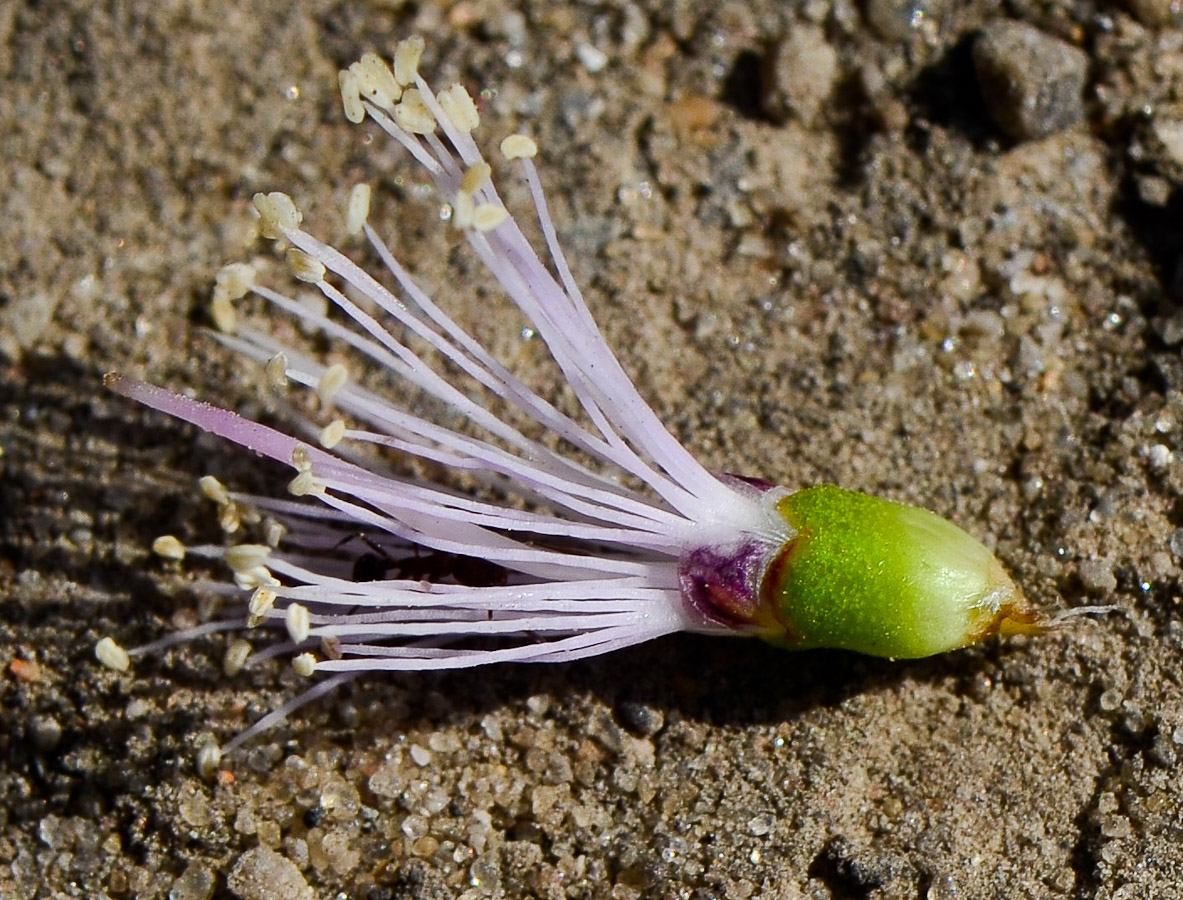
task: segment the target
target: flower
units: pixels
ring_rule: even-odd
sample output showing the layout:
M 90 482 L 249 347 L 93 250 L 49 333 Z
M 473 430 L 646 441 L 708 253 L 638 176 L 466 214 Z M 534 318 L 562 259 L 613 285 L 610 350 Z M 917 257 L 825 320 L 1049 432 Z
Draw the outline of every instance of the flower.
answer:
M 322 406 L 340 414 L 320 428 L 302 422 L 305 437 L 293 436 L 222 409 L 120 375 L 107 376 L 111 389 L 294 468 L 290 500 L 233 494 L 212 477 L 201 480 L 227 532 L 238 533 L 245 518 L 264 519 L 262 542 L 187 548 L 168 535 L 153 546 L 164 557 L 205 556 L 225 560 L 238 589 L 250 595 L 242 618 L 208 624 L 131 651 L 132 656 L 212 631 L 273 624 L 287 631 L 288 641 L 253 658 L 292 652 L 297 672 L 336 675 L 313 690 L 318 694 L 359 671 L 461 668 L 501 662 L 562 662 L 593 656 L 679 631 L 758 636 L 786 647 L 839 647 L 890 657 L 926 656 L 972 643 L 994 633 L 1041 632 L 1057 622 L 1033 609 L 991 553 L 970 535 L 932 513 L 826 485 L 793 493 L 765 482 L 709 472 L 666 431 L 605 343 L 562 255 L 533 160 L 537 145 L 519 133 L 500 142 L 501 155 L 521 168 L 550 257 L 544 264 L 504 205 L 473 135 L 481 120 L 476 104 L 459 84 L 435 94 L 417 70 L 424 43 L 414 37 L 399 44 L 392 66 L 370 53 L 339 75 L 345 115 L 355 123 L 367 117 L 405 148 L 434 181 L 444 213 L 547 346 L 582 412 L 570 416 L 519 380 L 423 291 L 368 222 L 369 189 L 361 185 L 352 192 L 346 221 L 383 263 L 385 283 L 301 228 L 302 214 L 285 193 L 256 194 L 260 234 L 284 244 L 292 275 L 319 291 L 336 312 L 321 310 L 257 283 L 249 266 L 226 266 L 216 280 L 211 310 L 223 342 L 260 364 L 269 383 L 292 382 L 315 391 Z M 329 365 L 238 321 L 233 303 L 251 292 L 394 380 L 392 397 L 357 383 L 342 363 Z M 466 475 L 483 489 L 477 494 L 383 469 L 382 455 L 411 457 Z M 467 424 L 408 410 L 396 399 L 403 381 Z M 128 656 L 108 637 L 98 651 L 108 666 L 127 668 Z M 237 640 L 227 652 L 226 669 L 234 672 L 248 662 L 249 645 Z M 232 747 L 287 713 L 290 703 L 236 738 Z

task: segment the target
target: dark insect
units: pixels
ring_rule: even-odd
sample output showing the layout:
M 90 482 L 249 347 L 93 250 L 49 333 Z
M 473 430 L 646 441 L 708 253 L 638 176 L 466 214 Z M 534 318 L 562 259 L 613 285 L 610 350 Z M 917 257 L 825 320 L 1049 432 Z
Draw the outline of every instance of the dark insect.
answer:
M 508 583 L 508 570 L 499 564 L 475 557 L 415 547 L 412 555 L 396 558 L 392 556 L 383 548 L 364 535 L 356 535 L 357 539 L 366 544 L 371 550 L 355 558 L 352 568 L 352 579 L 356 582 L 368 582 L 391 579 L 404 579 L 439 583 L 449 581 L 468 587 L 484 587 L 503 586 Z

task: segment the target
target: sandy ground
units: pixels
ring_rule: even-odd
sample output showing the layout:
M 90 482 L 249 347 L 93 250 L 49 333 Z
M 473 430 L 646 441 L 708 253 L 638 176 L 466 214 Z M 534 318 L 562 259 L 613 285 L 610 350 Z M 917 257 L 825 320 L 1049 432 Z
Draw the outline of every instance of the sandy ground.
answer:
M 1183 328 L 1178 271 L 1183 153 L 1183 32 L 1152 20 L 1167 3 L 1056 3 L 1013 4 L 1046 36 L 1087 53 L 1084 119 L 1041 139 L 1010 139 L 993 124 L 977 90 L 970 48 L 975 31 L 1004 12 L 994 3 L 714 2 L 493 4 L 62 0 L 0 4 L 0 449 L 0 897 L 211 897 L 1098 898 L 1183 896 L 1179 587 L 1183 516 Z M 307 709 L 233 761 L 215 784 L 198 779 L 191 760 L 202 732 L 226 739 L 297 690 L 279 662 L 227 680 L 214 639 L 139 662 L 127 676 L 97 666 L 91 648 L 104 633 L 132 646 L 204 614 L 204 603 L 179 587 L 191 574 L 146 553 L 157 533 L 216 540 L 218 527 L 193 482 L 208 471 L 237 486 L 274 491 L 286 477 L 243 453 L 103 392 L 101 374 L 115 368 L 237 408 L 255 408 L 252 370 L 204 334 L 211 277 L 221 263 L 273 256 L 253 239 L 252 192 L 284 188 L 301 200 L 315 229 L 336 240 L 347 186 L 370 178 L 402 259 L 430 284 L 447 284 L 448 238 L 406 158 L 343 121 L 334 89 L 338 67 L 415 31 L 429 38 L 424 71 L 487 90 L 488 140 L 519 127 L 540 137 L 544 178 L 577 277 L 623 362 L 673 431 L 709 465 L 798 487 L 825 480 L 927 506 L 989 541 L 1031 596 L 1053 608 L 1103 601 L 1122 613 L 1038 640 L 1012 640 L 909 664 L 685 636 L 562 667 L 371 679 Z M 546 384 L 537 349 L 503 321 L 477 328 L 531 380 Z M 759 72 L 794 36 L 809 62 L 763 88 Z M 448 290 L 466 322 L 484 313 Z

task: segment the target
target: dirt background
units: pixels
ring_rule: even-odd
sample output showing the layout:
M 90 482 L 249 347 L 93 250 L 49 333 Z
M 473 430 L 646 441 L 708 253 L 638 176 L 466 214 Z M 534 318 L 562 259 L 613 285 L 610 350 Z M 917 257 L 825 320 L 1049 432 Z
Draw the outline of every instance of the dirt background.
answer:
M 1183 243 L 1183 40 L 1168 3 L 962 2 L 400 3 L 396 2 L 60 2 L 0 4 L 0 505 L 0 897 L 213 897 L 1098 898 L 1183 896 L 1180 558 L 1183 548 L 1183 320 L 1178 252 Z M 378 186 L 375 220 L 397 222 L 399 255 L 430 283 L 447 283 L 448 245 L 409 160 L 342 121 L 334 73 L 368 48 L 387 52 L 412 30 L 428 37 L 425 73 L 488 90 L 486 139 L 520 128 L 540 137 L 542 174 L 578 279 L 623 361 L 672 430 L 711 466 L 799 486 L 826 480 L 928 506 L 990 542 L 1030 595 L 1052 607 L 1113 602 L 1123 613 L 1034 641 L 1012 640 L 907 665 L 684 635 L 579 664 L 368 680 L 304 711 L 236 759 L 215 785 L 197 779 L 191 759 L 202 731 L 226 739 L 296 689 L 279 663 L 226 680 L 215 640 L 140 662 L 128 676 L 99 668 L 91 648 L 106 633 L 131 646 L 202 614 L 202 602 L 176 587 L 189 575 L 145 553 L 157 533 L 215 539 L 217 523 L 192 486 L 207 471 L 236 486 L 275 490 L 283 477 L 240 452 L 103 392 L 100 376 L 113 368 L 250 411 L 252 371 L 202 333 L 214 270 L 271 251 L 252 242 L 251 193 L 282 188 L 299 198 L 314 229 L 336 240 L 347 186 L 364 177 Z M 1006 137 L 983 105 L 970 51 L 977 30 L 999 18 L 1019 19 L 1084 52 L 1083 118 L 1036 141 Z M 812 56 L 766 88 L 760 77 L 795 33 Z M 537 372 L 515 329 L 496 322 L 489 340 Z

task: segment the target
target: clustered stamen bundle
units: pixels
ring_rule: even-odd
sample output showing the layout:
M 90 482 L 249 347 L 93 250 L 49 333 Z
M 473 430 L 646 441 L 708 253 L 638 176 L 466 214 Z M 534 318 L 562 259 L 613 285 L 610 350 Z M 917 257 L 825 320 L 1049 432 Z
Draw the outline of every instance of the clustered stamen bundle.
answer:
M 402 41 L 390 66 L 371 53 L 339 75 L 346 118 L 355 123 L 368 118 L 402 146 L 432 178 L 445 215 L 547 346 L 581 411 L 568 416 L 516 377 L 421 289 L 368 221 L 369 188 L 354 188 L 346 215 L 349 232 L 363 236 L 385 270 L 379 279 L 302 229 L 302 213 L 285 193 L 256 194 L 260 235 L 285 245 L 290 272 L 329 301 L 324 311 L 257 283 L 249 265 L 228 265 L 216 279 L 212 312 L 223 342 L 261 365 L 267 383 L 303 385 L 340 416 L 298 438 L 211 405 L 113 374 L 106 383 L 118 392 L 292 467 L 291 500 L 234 494 L 212 477 L 201 480 L 228 533 L 250 518 L 264 534 L 262 543 L 187 548 L 168 535 L 155 543 L 156 553 L 178 560 L 187 554 L 224 559 L 233 573 L 234 589 L 249 596 L 243 618 L 204 625 L 129 652 L 133 656 L 217 630 L 280 626 L 289 640 L 256 653 L 240 638 L 228 645 L 226 669 L 288 651 L 301 674 L 334 673 L 314 693 L 362 671 L 447 669 L 503 662 L 560 662 L 596 655 L 679 631 L 755 635 L 789 647 L 840 646 L 886 656 L 917 656 L 965 645 L 991 633 L 1041 630 L 1051 623 L 1031 609 L 991 554 L 969 535 L 931 513 L 823 485 L 794 493 L 759 481 L 712 474 L 664 429 L 606 344 L 571 276 L 542 192 L 531 138 L 514 133 L 500 143 L 501 156 L 521 169 L 546 243 L 548 262 L 541 260 L 500 199 L 487 162 L 472 136 L 480 121 L 477 105 L 459 84 L 435 94 L 418 71 L 422 39 Z M 386 372 L 468 421 L 461 432 L 356 383 L 343 363 L 327 364 L 239 321 L 233 304 L 250 292 L 349 351 L 358 364 Z M 368 447 L 468 473 L 488 488 L 478 496 L 380 469 Z M 108 637 L 98 644 L 99 658 L 114 668 L 127 668 L 130 656 Z M 287 713 L 290 704 L 238 736 L 229 748 Z

